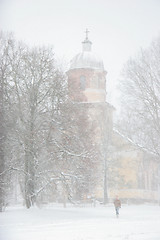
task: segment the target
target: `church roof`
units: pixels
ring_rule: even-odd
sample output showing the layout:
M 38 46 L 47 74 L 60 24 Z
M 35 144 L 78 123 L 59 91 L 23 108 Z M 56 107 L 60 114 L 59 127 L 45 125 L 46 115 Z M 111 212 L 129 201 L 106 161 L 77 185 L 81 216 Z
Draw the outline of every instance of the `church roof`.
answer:
M 97 56 L 98 55 L 88 51 L 84 51 L 78 54 L 71 60 L 70 69 L 85 68 L 101 70 L 105 70 L 104 69 L 103 61 Z
M 86 38 L 82 43 L 82 52 L 77 54 L 71 61 L 70 65 L 70 69 L 74 69 L 85 68 L 100 70 L 104 71 L 104 67 L 102 59 L 96 54 L 91 51 L 91 47 L 92 43 L 88 38 L 88 30 L 86 30 Z

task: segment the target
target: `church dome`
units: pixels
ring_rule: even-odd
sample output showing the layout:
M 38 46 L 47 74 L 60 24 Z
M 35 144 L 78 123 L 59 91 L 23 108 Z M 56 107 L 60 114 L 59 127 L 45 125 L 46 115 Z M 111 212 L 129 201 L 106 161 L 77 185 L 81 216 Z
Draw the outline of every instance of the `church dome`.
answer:
M 84 51 L 78 54 L 71 60 L 70 69 L 75 69 L 84 68 L 91 69 L 104 70 L 104 67 L 103 62 L 99 56 L 90 51 Z
M 86 30 L 86 38 L 82 43 L 82 52 L 76 55 L 71 61 L 70 65 L 70 69 L 81 69 L 79 68 L 91 69 L 104 71 L 104 67 L 102 59 L 96 54 L 92 52 L 91 51 L 91 47 L 92 43 L 88 38 L 88 30 Z

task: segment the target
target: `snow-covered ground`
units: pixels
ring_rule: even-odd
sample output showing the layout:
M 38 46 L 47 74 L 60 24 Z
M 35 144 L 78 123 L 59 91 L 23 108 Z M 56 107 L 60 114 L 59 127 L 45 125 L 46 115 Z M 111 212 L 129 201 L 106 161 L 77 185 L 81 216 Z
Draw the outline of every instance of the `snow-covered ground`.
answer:
M 0 240 L 160 240 L 160 206 L 142 205 L 137 206 L 123 206 L 120 210 L 120 219 L 116 218 L 113 206 L 106 206 L 108 207 L 99 206 L 95 208 L 91 207 L 80 207 L 82 208 L 71 207 L 63 208 L 59 206 L 50 206 L 42 208 L 43 209 L 33 208 L 28 210 L 21 207 L 14 207 L 6 209 L 6 211 L 0 214 Z

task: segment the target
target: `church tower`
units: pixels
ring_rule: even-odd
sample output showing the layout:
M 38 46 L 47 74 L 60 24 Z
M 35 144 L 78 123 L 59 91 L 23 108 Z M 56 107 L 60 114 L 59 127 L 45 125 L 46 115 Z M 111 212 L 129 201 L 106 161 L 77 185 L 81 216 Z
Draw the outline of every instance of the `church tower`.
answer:
M 96 54 L 92 50 L 92 42 L 88 39 L 88 35 L 89 31 L 87 29 L 85 33 L 86 34 L 85 39 L 82 43 L 82 52 L 78 53 L 71 61 L 70 67 L 67 73 L 68 78 L 68 82 L 69 98 L 76 108 L 77 105 L 80 111 L 84 110 L 83 114 L 87 114 L 90 124 L 94 126 L 93 135 L 93 139 L 92 139 L 95 144 L 98 154 L 98 159 L 99 163 L 97 168 L 97 172 L 99 172 L 97 187 L 95 185 L 95 196 L 100 199 L 107 199 L 107 183 L 106 168 L 104 168 L 107 158 L 106 154 L 108 145 L 111 138 L 110 136 L 113 126 L 113 121 L 112 117 L 114 108 L 110 104 L 106 102 L 106 76 L 107 72 L 105 71 L 102 59 Z
M 88 39 L 88 35 L 89 31 L 87 30 L 85 31 L 86 35 L 85 39 L 82 43 L 82 52 L 77 54 L 71 61 L 70 68 L 68 72 L 67 73 L 68 77 L 69 95 L 71 100 L 72 98 L 72 101 L 79 102 L 85 102 L 92 103 L 105 102 L 106 100 L 106 72 L 104 69 L 103 61 L 101 59 L 97 54 L 93 53 L 91 48 L 92 46 L 92 42 Z

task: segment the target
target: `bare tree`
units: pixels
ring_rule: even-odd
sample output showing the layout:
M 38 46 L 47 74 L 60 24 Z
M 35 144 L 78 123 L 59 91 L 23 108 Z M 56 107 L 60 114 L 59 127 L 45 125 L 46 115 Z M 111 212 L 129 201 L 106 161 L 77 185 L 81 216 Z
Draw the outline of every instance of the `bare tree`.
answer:
M 123 77 L 121 82 L 122 102 L 122 109 L 121 113 L 122 120 L 120 126 L 121 130 L 125 135 L 130 137 L 138 145 L 144 148 L 146 148 L 153 153 L 157 154 L 159 157 L 160 151 L 160 145 L 159 141 L 160 131 L 160 38 L 157 38 L 151 45 L 148 49 L 140 51 L 138 56 L 129 60 L 125 66 L 123 72 Z
M 8 171 L 8 165 L 7 167 L 8 162 L 7 155 L 8 150 L 7 145 L 7 139 L 9 128 L 9 122 L 8 115 L 9 117 L 8 98 L 8 86 L 7 81 L 10 74 L 9 54 L 10 50 L 9 44 L 12 40 L 13 39 L 12 34 L 5 34 L 1 32 L 0 33 L 0 210 L 1 212 L 6 204 L 6 194 L 8 187 L 8 181 L 6 182 L 7 175 Z
M 4 200 L 4 188 L 3 184 L 4 182 L 3 177 L 4 179 L 4 175 L 3 173 L 5 169 L 4 162 L 5 161 L 4 156 L 4 148 L 5 136 L 4 119 L 4 81 L 5 67 L 2 61 L 1 64 L 1 69 L 0 74 L 1 72 L 0 81 L 0 211 L 2 211 L 3 204 Z M 0 59 L 2 59 L 3 52 L 2 48 L 0 53 L 1 55 Z
M 88 127 L 87 109 L 79 107 L 68 101 L 67 94 L 67 80 L 64 74 L 56 65 L 53 50 L 52 48 L 29 48 L 24 44 L 17 41 L 12 37 L 8 36 L 3 36 L 1 60 L 1 92 L 2 92 L 0 101 L 1 105 L 1 124 L 0 128 L 2 139 L 8 150 L 4 152 L 5 148 L 3 147 L 1 153 L 1 187 L 3 184 L 6 171 L 13 181 L 12 188 L 18 183 L 27 208 L 29 208 L 36 203 L 44 201 L 48 199 L 57 200 L 59 197 L 59 192 L 63 192 L 66 197 L 71 200 L 77 196 L 81 192 L 80 197 L 84 194 L 89 194 L 92 190 L 94 183 L 94 168 L 96 171 L 96 154 L 95 147 L 92 142 L 93 126 Z M 1 194 L 4 198 L 4 190 Z M 5 100 L 5 109 L 4 106 L 4 98 Z
M 0 129 L 1 137 L 0 135 L 1 147 L 0 152 L 1 156 L 0 163 L 1 167 L 0 178 L 1 203 L 3 203 L 5 194 L 4 187 L 5 183 L 4 178 L 7 172 L 10 174 L 14 171 L 19 176 L 21 188 L 26 205 L 29 208 L 36 200 L 36 196 L 39 189 L 43 189 L 43 182 L 39 184 L 40 180 L 38 170 L 39 172 L 44 162 L 50 161 L 47 159 L 42 159 L 41 155 L 46 148 L 46 143 L 49 132 L 50 121 L 53 120 L 49 117 L 60 113 L 58 105 L 62 103 L 66 97 L 66 81 L 64 75 L 56 66 L 53 50 L 50 48 L 38 48 L 30 49 L 25 45 L 14 40 L 13 36 L 2 33 L 0 37 L 1 44 L 0 55 L 1 60 L 0 71 L 0 103 L 1 107 L 0 112 L 1 121 Z M 6 152 L 4 148 L 8 148 Z
M 36 200 L 37 184 L 40 185 L 38 182 L 40 179 L 38 175 L 42 163 L 42 159 L 40 155 L 45 148 L 48 126 L 48 118 L 51 111 L 54 111 L 50 114 L 54 114 L 58 112 L 58 105 L 65 96 L 63 90 L 63 84 L 64 76 L 62 79 L 62 74 L 55 68 L 54 55 L 52 49 L 41 48 L 29 49 L 25 46 L 18 46 L 19 54 L 17 60 L 17 64 L 12 65 L 12 79 L 16 102 L 15 107 L 15 111 L 17 116 L 16 125 L 16 138 L 18 137 L 21 147 L 21 151 L 24 155 L 24 192 L 24 196 L 28 209 Z M 46 163 L 49 159 L 45 159 Z

